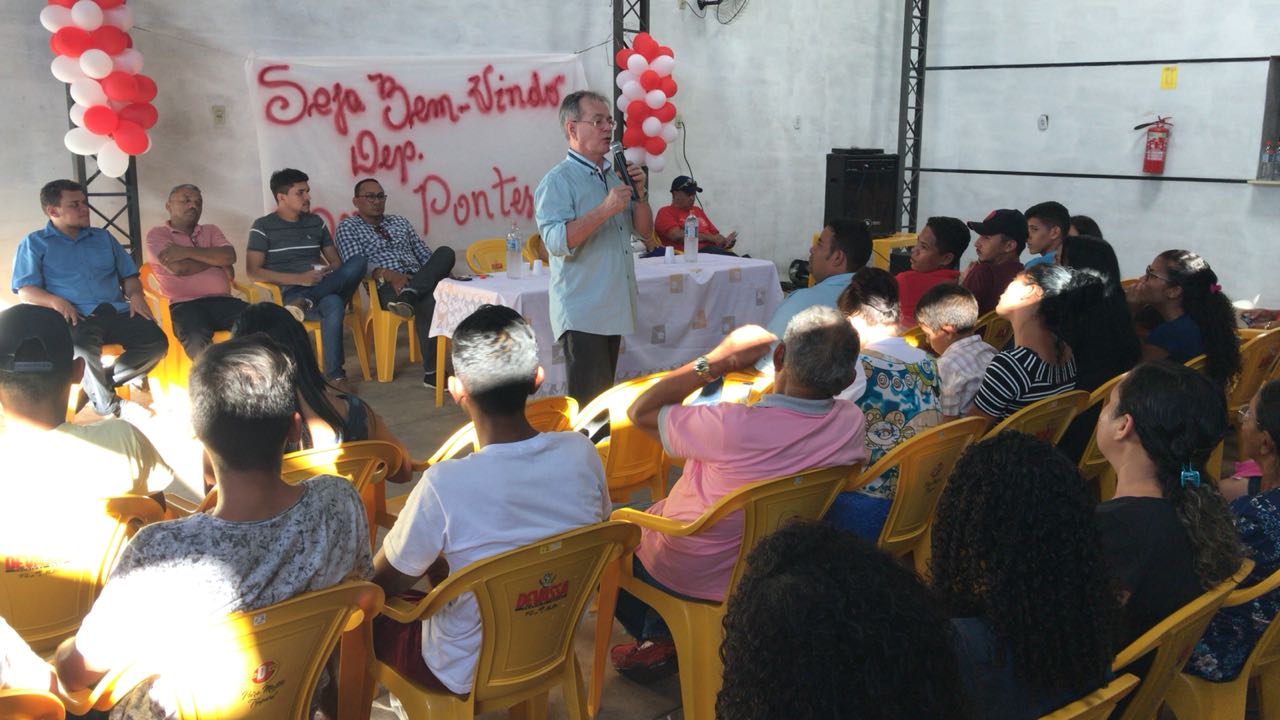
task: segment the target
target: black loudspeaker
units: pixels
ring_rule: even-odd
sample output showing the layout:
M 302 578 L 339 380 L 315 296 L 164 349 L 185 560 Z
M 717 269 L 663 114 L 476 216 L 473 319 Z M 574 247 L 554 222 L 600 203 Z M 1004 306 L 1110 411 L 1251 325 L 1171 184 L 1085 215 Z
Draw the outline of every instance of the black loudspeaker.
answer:
M 850 217 L 866 221 L 872 238 L 891 235 L 897 232 L 896 210 L 899 158 L 897 154 L 887 154 L 880 149 L 836 148 L 826 156 L 826 173 L 824 221 L 837 217 Z

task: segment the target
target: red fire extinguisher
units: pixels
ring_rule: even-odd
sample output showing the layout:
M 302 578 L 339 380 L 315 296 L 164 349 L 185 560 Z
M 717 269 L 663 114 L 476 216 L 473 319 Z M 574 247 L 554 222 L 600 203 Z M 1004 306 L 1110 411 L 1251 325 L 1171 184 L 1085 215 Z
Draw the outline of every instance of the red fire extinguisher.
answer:
M 1147 129 L 1142 172 L 1150 174 L 1163 174 L 1168 148 L 1169 139 L 1172 125 L 1168 122 L 1169 118 L 1158 116 L 1156 121 L 1142 124 L 1135 126 L 1134 130 Z

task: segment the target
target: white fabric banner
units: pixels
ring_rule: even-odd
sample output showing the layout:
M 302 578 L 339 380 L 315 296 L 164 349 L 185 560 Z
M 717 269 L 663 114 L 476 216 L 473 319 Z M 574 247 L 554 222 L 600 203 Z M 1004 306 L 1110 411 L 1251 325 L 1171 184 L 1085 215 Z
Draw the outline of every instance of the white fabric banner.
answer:
M 567 144 L 558 125 L 558 107 L 564 96 L 587 85 L 579 56 L 567 54 L 466 58 L 271 58 L 251 56 L 245 64 L 258 141 L 265 213 L 277 207 L 267 185 L 271 173 L 286 166 L 299 169 L 309 175 L 313 211 L 328 220 L 331 232 L 341 219 L 353 213 L 353 183 L 368 176 L 379 180 L 388 196 L 387 213 L 405 216 L 433 247 L 450 245 L 461 259 L 467 244 L 480 238 L 505 237 L 514 219 L 523 236 L 536 232 L 532 194 L 542 176 L 565 155 Z

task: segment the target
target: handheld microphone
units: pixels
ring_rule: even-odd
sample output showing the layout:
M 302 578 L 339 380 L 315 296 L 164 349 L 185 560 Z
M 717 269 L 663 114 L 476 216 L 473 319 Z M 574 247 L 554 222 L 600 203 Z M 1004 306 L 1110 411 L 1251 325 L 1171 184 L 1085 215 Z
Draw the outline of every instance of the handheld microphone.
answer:
M 640 199 L 633 180 L 627 171 L 626 161 L 622 144 L 618 142 L 613 142 L 610 147 L 610 151 L 613 156 L 613 166 L 619 173 L 622 179 L 631 190 L 631 199 L 634 201 Z

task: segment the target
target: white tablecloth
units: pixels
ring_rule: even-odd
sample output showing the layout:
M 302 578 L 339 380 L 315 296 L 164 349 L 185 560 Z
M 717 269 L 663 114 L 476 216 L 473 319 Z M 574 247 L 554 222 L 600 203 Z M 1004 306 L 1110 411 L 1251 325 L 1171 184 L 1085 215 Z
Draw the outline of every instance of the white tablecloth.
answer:
M 637 332 L 623 338 L 616 380 L 620 381 L 675 368 L 714 348 L 729 331 L 744 324 L 766 324 L 782 299 L 776 267 L 771 261 L 701 254 L 697 263 L 687 264 L 678 256 L 675 264 L 665 264 L 662 258 L 639 259 L 636 268 L 639 296 Z M 549 314 L 548 274 L 532 277 L 511 280 L 502 273 L 470 281 L 444 280 L 435 289 L 436 306 L 429 335 L 450 337 L 458 324 L 482 304 L 501 304 L 515 309 L 531 323 L 538 340 L 540 361 L 547 375 L 538 396 L 567 394 L 564 359 L 561 347 L 552 336 Z

